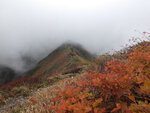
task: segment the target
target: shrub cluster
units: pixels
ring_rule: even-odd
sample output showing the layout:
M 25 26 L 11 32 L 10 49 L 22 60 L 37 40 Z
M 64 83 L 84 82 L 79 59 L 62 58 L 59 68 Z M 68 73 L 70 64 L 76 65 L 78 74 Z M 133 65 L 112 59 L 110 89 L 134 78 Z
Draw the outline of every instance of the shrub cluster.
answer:
M 150 56 L 150 43 L 149 41 L 146 41 L 142 42 L 132 49 L 132 51 L 126 54 L 127 59 L 114 59 L 108 62 L 105 67 L 103 72 L 100 73 L 95 71 L 96 72 L 89 73 L 85 75 L 86 79 L 83 81 L 72 83 L 67 86 L 65 90 L 61 90 L 57 92 L 57 97 L 52 99 L 55 105 L 51 106 L 51 109 L 59 113 L 108 113 L 112 112 L 119 113 L 149 113 L 150 111 Z

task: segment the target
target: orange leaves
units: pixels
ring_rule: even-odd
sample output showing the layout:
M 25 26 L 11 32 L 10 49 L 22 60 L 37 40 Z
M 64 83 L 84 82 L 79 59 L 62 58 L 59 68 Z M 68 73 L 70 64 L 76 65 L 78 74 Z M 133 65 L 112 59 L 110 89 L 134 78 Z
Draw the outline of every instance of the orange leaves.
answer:
M 133 96 L 128 96 L 128 98 L 134 102 L 136 102 L 135 97 Z
M 61 99 L 59 97 L 55 97 L 50 100 L 52 101 L 59 101 Z
M 29 101 L 35 103 L 37 102 L 36 98 L 31 97 L 30 99 L 29 97 Z
M 97 107 L 103 100 L 104 99 L 100 98 L 98 99 L 93 103 L 93 107 Z
M 144 80 L 144 85 L 140 87 L 142 90 L 143 91 L 147 94 L 150 94 L 150 80 L 146 80 L 145 82 Z
M 60 96 L 60 103 L 59 103 L 55 106 L 55 110 L 58 111 L 70 113 L 92 113 L 115 112 L 122 111 L 120 112 L 132 113 L 132 111 L 134 111 L 139 112 L 137 106 L 136 110 L 132 108 L 138 105 L 135 103 L 139 101 L 136 99 L 142 98 L 146 100 L 148 98 L 150 101 L 150 98 L 146 95 L 150 93 L 150 43 L 146 43 L 144 42 L 138 46 L 133 49 L 128 55 L 128 59 L 124 60 L 119 60 L 115 59 L 107 63 L 105 70 L 103 73 L 91 72 L 93 73 L 86 74 L 86 79 L 83 81 L 81 81 L 69 86 L 64 90 L 63 91 L 59 91 L 58 95 Z M 149 111 L 149 105 L 148 105 L 144 103 L 139 110 L 142 111 L 142 109 L 148 109 Z M 138 94 L 139 98 L 137 96 Z
M 87 92 L 86 91 L 82 92 L 81 93 L 81 88 L 77 87 L 78 88 L 73 88 L 73 86 L 69 86 L 69 87 L 62 91 L 59 91 L 58 93 L 60 100 L 61 100 L 59 104 L 52 107 L 54 109 L 58 111 L 56 112 L 61 111 L 63 113 L 65 111 L 69 111 L 67 112 L 71 111 L 69 112 L 74 111 L 76 113 L 89 113 L 87 112 L 91 111 L 92 108 L 90 106 L 90 102 L 89 104 L 87 100 L 86 102 L 86 98 L 89 97 L 85 94 L 83 94 Z M 56 98 L 52 99 L 52 102 L 54 99 Z
M 53 105 L 55 106 L 50 106 L 50 109 L 53 110 L 57 109 L 57 106 Z
M 140 102 L 137 104 L 131 104 L 131 106 L 129 108 L 130 111 L 133 111 L 130 113 L 150 113 L 150 104 L 144 102 Z
M 101 80 L 98 78 L 93 79 L 91 81 L 93 86 L 100 86 L 101 84 Z
M 128 71 L 130 71 L 133 75 L 138 76 L 142 76 L 140 77 L 144 76 L 148 76 L 150 73 L 149 69 L 150 67 L 150 56 L 149 58 L 150 54 L 150 42 L 143 42 L 139 44 L 138 47 L 135 48 L 134 51 L 127 55 L 129 59 L 128 64 L 128 68 L 129 66 Z
M 74 113 L 87 113 L 91 111 L 92 109 L 87 103 L 87 105 L 84 103 L 78 103 L 74 105 L 74 110 L 73 108 Z
M 106 109 L 107 108 L 102 107 L 104 108 L 96 108 L 94 109 L 94 113 L 105 113 Z
M 121 105 L 119 104 L 115 104 L 118 106 L 112 110 L 111 113 L 115 112 L 121 109 Z

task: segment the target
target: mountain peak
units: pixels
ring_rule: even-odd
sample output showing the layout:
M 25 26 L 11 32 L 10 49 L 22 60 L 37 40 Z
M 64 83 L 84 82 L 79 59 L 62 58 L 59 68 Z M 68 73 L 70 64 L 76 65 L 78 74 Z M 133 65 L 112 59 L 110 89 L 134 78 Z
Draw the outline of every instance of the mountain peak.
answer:
M 52 75 L 58 73 L 62 73 L 69 69 L 72 69 L 80 67 L 83 65 L 87 64 L 92 59 L 92 55 L 87 51 L 79 44 L 67 42 L 65 43 L 64 43 L 53 51 L 47 57 L 40 61 L 37 65 L 33 70 L 29 71 L 30 74 L 28 75 Z

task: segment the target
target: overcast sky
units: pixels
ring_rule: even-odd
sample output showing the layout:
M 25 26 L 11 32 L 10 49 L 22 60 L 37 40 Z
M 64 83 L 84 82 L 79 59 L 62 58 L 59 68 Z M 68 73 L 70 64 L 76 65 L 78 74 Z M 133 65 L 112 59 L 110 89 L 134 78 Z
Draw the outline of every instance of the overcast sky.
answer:
M 93 53 L 101 54 L 112 50 L 113 49 L 118 50 L 127 43 L 129 38 L 136 35 L 135 29 L 139 32 L 148 31 L 150 30 L 150 0 L 0 0 L 0 64 L 6 64 L 19 70 L 23 69 L 23 64 L 21 61 L 21 55 L 29 54 L 37 59 L 42 57 L 50 52 L 55 48 L 62 43 L 66 41 L 72 41 L 77 42 L 81 44 L 86 48 Z

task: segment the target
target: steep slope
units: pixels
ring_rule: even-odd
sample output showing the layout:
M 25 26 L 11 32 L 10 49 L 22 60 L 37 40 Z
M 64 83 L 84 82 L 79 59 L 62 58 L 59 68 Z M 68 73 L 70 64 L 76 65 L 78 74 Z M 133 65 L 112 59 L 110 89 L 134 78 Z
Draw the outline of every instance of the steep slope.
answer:
M 92 58 L 92 55 L 89 53 L 79 45 L 78 44 L 66 43 L 56 49 L 45 58 L 38 63 L 36 67 L 25 74 L 25 75 L 30 76 L 37 75 L 35 76 L 41 75 L 39 76 L 47 75 L 51 75 L 65 73 L 73 72 L 78 71 L 82 68 L 81 67 L 88 63 L 89 63 Z
M 14 80 L 14 78 L 16 75 L 14 71 L 15 70 L 13 70 L 10 68 L 4 66 L 0 66 L 0 85 L 4 84 L 11 81 L 13 78 Z
M 19 77 L 12 81 L 7 83 L 7 84 L 0 85 L 0 112 L 4 109 L 6 110 L 7 107 L 17 105 L 19 100 L 24 98 L 30 95 L 34 92 L 40 88 L 41 88 L 53 85 L 54 84 L 61 80 L 68 78 L 73 78 L 80 74 L 80 73 L 84 72 L 84 69 L 89 66 L 89 64 L 93 58 L 91 54 L 89 53 L 79 45 L 70 43 L 65 43 L 56 49 L 52 52 L 45 58 L 38 63 L 35 68 L 34 68 L 28 72 L 25 73 L 24 76 Z M 12 100 L 8 99 L 11 98 L 12 98 Z M 13 102 L 16 101 L 16 103 Z M 5 105 L 7 106 L 6 108 Z

